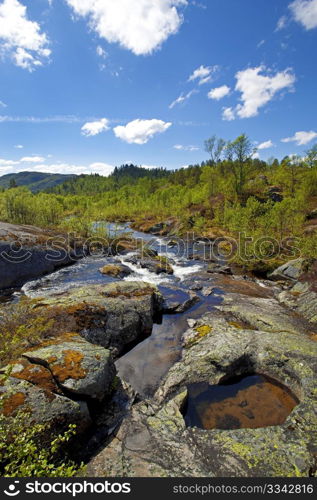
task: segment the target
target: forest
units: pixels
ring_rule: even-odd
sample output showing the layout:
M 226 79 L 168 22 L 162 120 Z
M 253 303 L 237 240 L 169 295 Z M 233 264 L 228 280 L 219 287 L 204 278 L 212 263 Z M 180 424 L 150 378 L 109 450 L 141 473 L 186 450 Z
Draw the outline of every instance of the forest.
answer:
M 244 133 L 233 141 L 225 141 L 214 136 L 205 141 L 205 149 L 209 157 L 206 161 L 173 171 L 162 168 L 148 170 L 132 165 L 121 165 L 108 177 L 93 175 L 80 175 L 46 191 L 33 194 L 28 188 L 12 186 L 0 192 L 0 220 L 21 224 L 31 224 L 43 227 L 56 227 L 77 232 L 83 236 L 91 236 L 93 222 L 97 220 L 116 221 L 163 221 L 172 216 L 176 222 L 174 231 L 180 236 L 190 230 L 201 236 L 226 235 L 235 237 L 242 232 L 246 238 L 273 238 L 281 241 L 287 238 L 297 238 L 297 247 L 308 257 L 316 255 L 317 241 L 316 221 L 317 195 L 317 144 L 310 148 L 303 156 L 287 156 L 280 161 L 272 157 L 267 161 L 259 160 L 253 142 Z M 264 254 L 270 255 L 271 247 L 264 244 Z

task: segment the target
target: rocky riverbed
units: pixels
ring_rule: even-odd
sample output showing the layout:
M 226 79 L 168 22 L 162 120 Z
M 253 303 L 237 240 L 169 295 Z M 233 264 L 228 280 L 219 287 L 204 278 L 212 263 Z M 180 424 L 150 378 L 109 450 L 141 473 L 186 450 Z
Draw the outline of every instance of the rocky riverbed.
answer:
M 22 356 L 1 369 L 9 375 L 0 387 L 4 400 L 3 412 L 9 419 L 19 409 L 30 409 L 30 422 L 50 422 L 52 432 L 77 422 L 83 458 L 88 461 L 87 474 L 93 476 L 167 476 L 190 477 L 241 476 L 307 476 L 316 474 L 317 438 L 317 318 L 316 261 L 295 260 L 277 270 L 265 280 L 234 274 L 232 269 L 217 259 L 207 262 L 203 259 L 204 241 L 179 256 L 171 238 L 154 240 L 146 257 L 130 249 L 113 258 L 106 256 L 85 259 L 71 267 L 25 285 L 20 293 L 37 300 L 36 306 L 39 316 L 49 310 L 55 311 L 61 325 L 67 317 L 67 328 L 41 345 L 26 349 Z M 190 426 L 185 415 L 191 400 L 191 411 L 204 412 L 205 417 L 198 426 Z M 207 402 L 200 397 L 201 387 L 216 390 L 216 400 Z M 258 413 L 253 409 L 263 399 L 263 422 L 253 425 Z M 258 382 L 241 389 L 239 383 L 253 378 Z M 279 422 L 275 424 L 271 414 L 278 404 Z M 265 380 L 271 390 L 265 398 L 260 396 L 266 387 Z M 232 391 L 227 397 L 224 385 Z M 149 242 L 152 237 L 141 234 Z

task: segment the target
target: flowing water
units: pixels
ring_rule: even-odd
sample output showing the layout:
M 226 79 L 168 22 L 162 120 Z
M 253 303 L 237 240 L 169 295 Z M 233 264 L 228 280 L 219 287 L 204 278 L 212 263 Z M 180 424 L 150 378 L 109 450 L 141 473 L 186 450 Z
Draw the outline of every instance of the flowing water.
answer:
M 121 263 L 129 267 L 132 273 L 123 280 L 132 281 L 144 281 L 157 285 L 165 297 L 173 298 L 173 300 L 184 301 L 190 298 L 189 289 L 192 283 L 206 284 L 210 286 L 211 277 L 200 276 L 206 267 L 205 263 L 187 258 L 194 252 L 203 255 L 205 248 L 204 243 L 195 243 L 193 249 L 193 242 L 170 245 L 170 238 L 163 238 L 135 231 L 131 231 L 128 224 L 117 225 L 111 224 L 107 228 L 111 235 L 119 238 L 122 234 L 129 234 L 135 239 L 141 240 L 160 255 L 168 258 L 173 268 L 173 274 L 169 276 L 165 273 L 157 274 L 129 261 L 137 252 L 131 252 L 125 255 L 109 257 L 103 255 L 86 257 L 71 266 L 63 268 L 47 276 L 27 282 L 15 296 L 24 294 L 32 298 L 42 297 L 64 292 L 75 287 L 83 287 L 95 284 L 104 284 L 118 281 L 118 279 L 101 274 L 99 269 L 109 263 Z M 198 290 L 199 302 L 183 314 L 163 315 L 161 324 L 155 324 L 151 336 L 139 344 L 118 360 L 116 364 L 119 375 L 131 385 L 141 396 L 149 396 L 153 394 L 161 379 L 172 365 L 179 359 L 181 351 L 181 336 L 188 329 L 187 318 L 198 318 L 222 301 L 220 289 L 218 294 L 205 298 Z

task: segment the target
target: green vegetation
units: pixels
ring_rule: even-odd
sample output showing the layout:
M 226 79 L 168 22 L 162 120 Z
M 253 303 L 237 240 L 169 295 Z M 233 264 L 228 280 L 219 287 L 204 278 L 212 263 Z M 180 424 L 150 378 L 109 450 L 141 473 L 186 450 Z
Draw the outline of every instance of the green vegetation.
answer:
M 72 477 L 78 474 L 82 467 L 75 464 L 72 460 L 67 457 L 66 445 L 76 433 L 76 426 L 71 425 L 67 431 L 55 437 L 51 438 L 50 442 L 43 446 L 43 436 L 45 436 L 46 426 L 41 424 L 33 424 L 30 426 L 28 422 L 28 416 L 20 411 L 15 417 L 8 418 L 0 414 L 0 475 L 3 477 Z
M 245 233 L 245 242 L 249 236 L 257 239 L 265 237 L 281 241 L 291 237 L 298 238 L 296 246 L 308 256 L 315 256 L 317 244 L 316 220 L 309 221 L 309 213 L 317 207 L 317 146 L 313 146 L 307 153 L 305 158 L 285 157 L 281 162 L 273 158 L 266 162 L 255 158 L 253 145 L 248 137 L 242 135 L 230 143 L 213 137 L 206 141 L 205 147 L 210 155 L 210 160 L 175 171 L 161 169 L 147 170 L 131 165 L 125 165 L 116 169 L 112 175 L 106 178 L 97 175 L 79 176 L 55 187 L 48 192 L 33 194 L 25 188 L 15 187 L 0 193 L 0 219 L 8 222 L 58 227 L 77 232 L 85 236 L 90 236 L 92 221 L 101 220 L 117 221 L 132 220 L 139 222 L 151 221 L 149 226 L 171 217 L 175 220 L 174 229 L 180 234 L 189 230 L 207 236 L 220 233 L 235 237 L 240 233 Z M 267 241 L 261 243 L 261 255 L 264 259 L 272 254 L 272 244 Z M 283 248 L 287 257 L 294 255 L 291 245 L 284 244 Z M 257 255 L 256 249 L 248 247 L 248 255 Z

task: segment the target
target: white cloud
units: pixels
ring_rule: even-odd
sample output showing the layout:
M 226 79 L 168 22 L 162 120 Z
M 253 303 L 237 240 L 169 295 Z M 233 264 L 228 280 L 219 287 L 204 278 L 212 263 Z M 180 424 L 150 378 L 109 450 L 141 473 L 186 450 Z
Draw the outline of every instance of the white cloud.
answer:
M 270 140 L 263 142 L 258 145 L 257 148 L 259 150 L 268 149 L 274 146 L 273 142 L 271 141 L 273 140 Z
M 166 41 L 170 35 L 177 33 L 183 21 L 182 16 L 176 8 L 187 5 L 187 0 L 140 0 L 133 2 L 129 0 L 66 0 L 68 4 L 78 16 L 84 17 L 88 19 L 89 25 L 100 37 L 105 39 L 110 43 L 118 43 L 123 47 L 130 50 L 137 55 L 142 55 L 149 54 L 160 47 L 164 41 Z
M 232 107 L 225 107 L 223 108 L 222 119 L 226 121 L 231 121 L 235 119 L 235 115 L 234 111 Z
M 139 145 L 145 144 L 156 134 L 164 132 L 173 124 L 169 122 L 165 122 L 161 120 L 154 119 L 150 120 L 145 120 L 137 119 L 130 122 L 125 126 L 118 126 L 113 129 L 116 136 L 117 137 L 126 142 L 132 144 L 130 143 L 141 144 Z
M 109 120 L 105 118 L 103 118 L 97 121 L 89 122 L 88 122 L 81 127 L 82 135 L 83 135 L 87 137 L 95 136 L 105 131 L 109 130 L 110 126 L 109 125 Z
M 97 173 L 101 175 L 107 176 L 111 174 L 114 170 L 114 166 L 102 162 L 98 162 L 92 163 L 88 165 L 81 165 L 71 164 L 63 162 L 59 162 L 52 164 L 38 164 L 32 166 L 32 172 L 56 173 L 69 174 L 77 174 L 75 175 Z M 2 163 L 6 160 L 0 160 L 0 175 L 4 175 L 8 173 L 14 173 L 26 171 L 30 171 L 30 166 L 19 165 L 19 162 L 12 162 Z
M 0 107 L 6 108 L 8 106 L 2 101 L 0 101 Z
M 9 160 L 1 159 L 0 157 L 0 167 L 4 166 L 5 167 L 9 166 L 18 165 L 19 163 L 19 161 Z
M 288 16 L 283 15 L 285 16 L 280 17 L 277 23 L 276 30 L 274 31 L 279 31 L 285 28 L 286 25 L 288 20 L 287 17 Z
M 199 85 L 201 85 L 207 83 L 212 80 L 212 74 L 216 72 L 219 68 L 218 66 L 212 66 L 206 67 L 202 65 L 194 71 L 190 76 L 188 80 L 189 81 L 193 81 L 198 80 Z
M 98 45 L 96 49 L 96 52 L 98 56 L 104 59 L 107 58 L 108 55 L 106 51 L 99 45 Z
M 32 156 L 28 157 L 25 157 L 21 158 L 20 162 L 27 163 L 41 163 L 46 160 L 44 159 L 46 158 L 39 156 Z
M 175 149 L 181 151 L 190 151 L 190 152 L 194 151 L 198 151 L 200 148 L 196 146 L 190 145 L 187 146 L 183 145 L 177 144 L 172 147 Z
M 219 100 L 228 95 L 229 94 L 231 89 L 226 85 L 224 85 L 219 87 L 211 89 L 209 93 L 208 94 L 208 98 L 210 99 Z
M 267 40 L 263 39 L 257 44 L 257 48 L 259 48 L 265 44 L 267 42 L 265 41 Z
M 193 94 L 197 93 L 197 90 L 195 89 L 191 91 L 184 95 L 183 93 L 169 105 L 169 108 L 172 109 L 178 104 L 181 104 L 188 100 Z
M 22 149 L 25 147 L 23 145 L 19 144 L 17 145 L 15 145 L 14 148 L 18 149 Z
M 241 98 L 242 104 L 238 104 L 235 110 L 237 115 L 241 118 L 249 118 L 258 115 L 259 109 L 269 102 L 278 92 L 284 89 L 292 90 L 295 80 L 295 76 L 289 68 L 272 76 L 270 71 L 264 66 L 259 66 L 254 68 L 250 68 L 240 71 L 236 75 L 237 83 L 235 89 L 241 93 Z M 263 74 L 266 70 L 267 74 Z
M 47 60 L 51 53 L 51 51 L 48 47 L 49 42 L 46 34 L 41 31 L 41 27 L 37 22 L 29 20 L 27 14 L 27 8 L 17 0 L 4 0 L 0 7 L 0 40 L 2 40 L 1 49 L 2 55 L 9 55 L 18 67 L 32 71 L 37 67 L 43 65 L 43 62 Z
M 317 133 L 314 131 L 299 131 L 294 134 L 294 136 L 282 139 L 281 142 L 285 143 L 294 142 L 299 146 L 308 144 L 312 140 L 317 138 Z
M 296 0 L 290 4 L 289 7 L 291 10 L 295 20 L 301 24 L 307 30 L 317 28 L 317 0 Z

